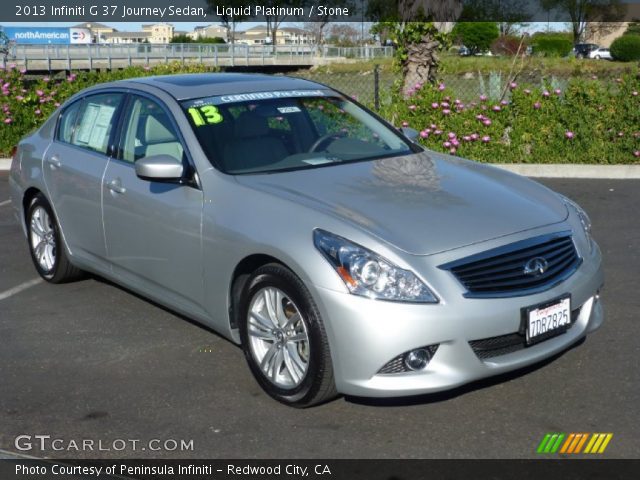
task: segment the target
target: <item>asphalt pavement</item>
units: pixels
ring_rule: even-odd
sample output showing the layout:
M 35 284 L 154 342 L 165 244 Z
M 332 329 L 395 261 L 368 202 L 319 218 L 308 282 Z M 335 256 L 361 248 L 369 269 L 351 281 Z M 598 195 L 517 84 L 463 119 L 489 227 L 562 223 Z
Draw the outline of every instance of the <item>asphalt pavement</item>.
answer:
M 28 253 L 27 244 L 5 201 L 9 198 L 6 172 L 0 178 L 0 450 L 50 458 L 531 458 L 546 432 L 610 432 L 614 435 L 603 457 L 610 458 L 638 458 L 640 439 L 639 325 L 640 223 L 640 180 L 540 180 L 545 184 L 579 202 L 591 214 L 594 234 L 604 253 L 606 280 L 603 296 L 607 322 L 586 341 L 551 360 L 528 369 L 478 383 L 444 394 L 389 400 L 343 398 L 312 409 L 294 410 L 271 400 L 253 380 L 240 349 L 209 330 L 97 277 L 62 286 L 30 281 L 37 278 Z

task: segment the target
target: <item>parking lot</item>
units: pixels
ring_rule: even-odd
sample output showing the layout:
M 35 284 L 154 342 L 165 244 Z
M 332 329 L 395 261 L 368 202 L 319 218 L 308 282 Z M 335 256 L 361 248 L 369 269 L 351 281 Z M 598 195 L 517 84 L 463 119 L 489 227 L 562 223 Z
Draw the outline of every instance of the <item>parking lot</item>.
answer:
M 579 202 L 592 216 L 594 234 L 604 253 L 606 281 L 603 295 L 607 323 L 583 343 L 550 361 L 528 369 L 442 394 L 393 400 L 342 398 L 313 409 L 295 410 L 278 404 L 263 393 L 250 374 L 240 349 L 207 329 L 96 277 L 63 286 L 31 281 L 37 278 L 23 236 L 11 213 L 6 172 L 0 175 L 0 450 L 16 452 L 15 439 L 18 435 L 45 435 L 64 440 L 58 447 L 90 438 L 105 448 L 83 451 L 34 448 L 23 452 L 33 456 L 91 458 L 533 458 L 538 444 L 546 432 L 610 432 L 615 434 L 604 455 L 608 458 L 638 457 L 640 388 L 638 379 L 640 287 L 640 180 L 581 180 L 547 179 L 542 182 Z M 115 439 L 140 440 L 135 450 L 129 442 L 124 450 L 113 448 Z M 192 441 L 192 449 L 180 450 L 164 440 Z M 147 448 L 154 438 L 160 450 Z

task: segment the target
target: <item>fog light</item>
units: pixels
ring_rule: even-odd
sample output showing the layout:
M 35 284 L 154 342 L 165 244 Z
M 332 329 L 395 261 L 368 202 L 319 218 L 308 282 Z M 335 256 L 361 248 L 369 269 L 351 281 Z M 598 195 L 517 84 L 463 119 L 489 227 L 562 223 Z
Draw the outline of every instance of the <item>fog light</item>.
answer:
M 404 361 L 406 366 L 411 370 L 415 371 L 424 369 L 432 358 L 431 354 L 428 350 L 424 349 L 417 349 L 411 351 L 406 354 Z

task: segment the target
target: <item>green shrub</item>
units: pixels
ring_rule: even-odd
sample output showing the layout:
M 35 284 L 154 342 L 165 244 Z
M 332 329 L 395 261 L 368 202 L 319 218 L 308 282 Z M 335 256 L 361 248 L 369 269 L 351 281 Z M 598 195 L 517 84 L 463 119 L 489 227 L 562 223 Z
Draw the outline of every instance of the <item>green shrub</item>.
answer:
M 614 81 L 571 79 L 563 89 L 549 83 L 544 86 L 510 84 L 510 100 L 500 102 L 483 95 L 470 102 L 462 102 L 444 85 L 416 85 L 413 95 L 404 98 L 397 94 L 383 106 L 382 115 L 398 126 L 408 126 L 420 131 L 420 142 L 430 149 L 485 162 L 510 163 L 558 163 L 625 164 L 640 163 L 640 78 L 636 75 L 630 74 Z
M 640 35 L 624 35 L 614 40 L 610 48 L 611 55 L 616 60 L 626 62 L 640 60 Z
M 573 47 L 571 41 L 563 37 L 540 37 L 535 39 L 535 43 L 533 45 L 533 50 L 535 54 L 540 54 L 551 57 L 563 57 L 568 55 L 571 51 Z
M 0 86 L 2 97 L 0 101 L 0 158 L 8 156 L 13 148 L 26 135 L 42 124 L 66 99 L 83 89 L 96 84 L 136 77 L 178 73 L 194 73 L 212 71 L 211 68 L 200 65 L 185 66 L 177 63 L 146 67 L 133 67 L 105 72 L 75 72 L 64 78 L 57 79 L 44 77 L 36 81 L 27 79 L 24 70 L 20 70 L 11 65 L 5 70 L 0 69 Z
M 479 53 L 487 51 L 495 40 L 499 37 L 499 28 L 497 23 L 493 22 L 457 22 L 452 31 L 452 36 L 457 40 L 470 49 L 472 53 Z

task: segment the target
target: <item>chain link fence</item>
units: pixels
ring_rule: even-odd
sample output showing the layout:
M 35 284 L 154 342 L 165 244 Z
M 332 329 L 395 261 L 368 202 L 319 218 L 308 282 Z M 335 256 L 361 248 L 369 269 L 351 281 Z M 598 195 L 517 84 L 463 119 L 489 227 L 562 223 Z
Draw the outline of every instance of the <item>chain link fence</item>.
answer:
M 400 91 L 402 84 L 402 74 L 374 67 L 370 70 L 359 72 L 340 73 L 307 71 L 288 74 L 325 84 L 343 93 L 356 99 L 370 108 L 376 110 L 386 102 L 391 101 L 392 92 Z M 513 75 L 506 71 L 493 71 L 488 73 L 470 72 L 459 74 L 445 74 L 439 76 L 439 81 L 445 85 L 453 93 L 453 97 L 465 103 L 477 100 L 482 94 L 492 101 L 509 100 L 510 94 L 509 83 L 514 80 Z M 570 80 L 579 76 L 571 74 L 544 74 L 538 70 L 520 72 L 514 79 L 520 86 L 525 84 L 532 89 L 556 89 L 565 90 Z M 583 75 L 584 78 L 594 78 L 590 75 Z M 603 76 L 602 81 L 612 80 Z

